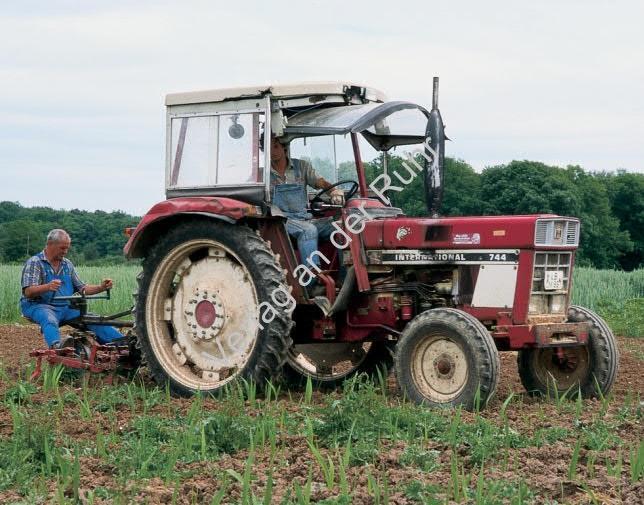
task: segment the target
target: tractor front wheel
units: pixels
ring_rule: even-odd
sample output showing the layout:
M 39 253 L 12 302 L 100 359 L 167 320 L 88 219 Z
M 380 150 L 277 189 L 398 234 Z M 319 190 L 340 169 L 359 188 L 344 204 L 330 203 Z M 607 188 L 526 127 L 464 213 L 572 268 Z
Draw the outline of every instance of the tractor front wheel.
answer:
M 394 358 L 394 367 L 398 383 L 405 395 L 414 402 L 434 407 L 449 407 L 462 406 L 467 409 L 483 408 L 494 394 L 498 381 L 500 364 L 499 355 L 493 339 L 483 324 L 472 316 L 462 311 L 450 308 L 439 308 L 424 312 L 415 317 L 405 328 L 397 345 Z
M 290 313 L 280 306 L 286 295 L 284 274 L 267 243 L 247 227 L 204 220 L 195 220 L 176 227 L 159 240 L 144 260 L 135 309 L 135 325 L 143 356 L 153 376 L 161 384 L 168 383 L 172 392 L 179 395 L 190 395 L 197 391 L 213 393 L 235 378 L 243 378 L 261 384 L 280 371 L 291 343 L 290 332 L 292 324 Z M 260 320 L 260 310 L 271 310 L 274 316 L 269 323 Z
M 605 395 L 609 392 L 614 382 L 618 369 L 619 355 L 614 336 L 610 329 L 602 318 L 588 309 L 577 306 L 571 306 L 568 311 L 568 321 L 573 322 L 587 322 L 589 326 L 588 344 L 581 346 L 554 348 L 536 348 L 520 350 L 517 358 L 518 370 L 523 385 L 530 395 L 560 396 L 567 392 L 571 398 L 580 393 L 583 398 L 590 398 Z

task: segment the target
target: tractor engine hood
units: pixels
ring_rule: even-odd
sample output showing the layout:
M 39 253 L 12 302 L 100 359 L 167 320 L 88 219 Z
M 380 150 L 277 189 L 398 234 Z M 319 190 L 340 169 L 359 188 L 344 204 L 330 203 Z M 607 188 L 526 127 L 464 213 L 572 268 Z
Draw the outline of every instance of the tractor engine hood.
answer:
M 495 249 L 504 248 L 531 249 L 535 248 L 535 231 L 538 221 L 565 220 L 577 220 L 548 214 L 504 216 L 432 218 L 400 217 L 393 219 L 376 219 L 367 222 L 362 238 L 365 249 L 407 250 L 460 249 Z M 550 249 L 554 248 L 575 249 L 575 244 L 562 243 L 558 246 L 548 245 Z

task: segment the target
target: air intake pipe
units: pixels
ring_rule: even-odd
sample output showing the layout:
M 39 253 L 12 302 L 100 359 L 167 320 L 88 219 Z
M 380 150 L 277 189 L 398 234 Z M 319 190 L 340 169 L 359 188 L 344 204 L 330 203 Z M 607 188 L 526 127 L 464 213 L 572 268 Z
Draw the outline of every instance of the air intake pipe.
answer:
M 425 181 L 426 203 L 429 214 L 433 217 L 438 217 L 442 202 L 443 195 L 444 173 L 444 151 L 445 139 L 444 126 L 440 112 L 438 108 L 438 89 L 439 77 L 433 77 L 433 86 L 432 109 L 429 114 L 426 135 L 427 139 L 426 142 Z M 432 160 L 430 163 L 427 158 Z

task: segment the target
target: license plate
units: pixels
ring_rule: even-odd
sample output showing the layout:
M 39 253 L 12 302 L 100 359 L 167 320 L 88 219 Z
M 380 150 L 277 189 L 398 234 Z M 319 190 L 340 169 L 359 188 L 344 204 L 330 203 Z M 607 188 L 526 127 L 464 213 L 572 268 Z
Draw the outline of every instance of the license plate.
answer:
M 544 286 L 545 290 L 559 290 L 563 289 L 563 271 L 545 271 Z

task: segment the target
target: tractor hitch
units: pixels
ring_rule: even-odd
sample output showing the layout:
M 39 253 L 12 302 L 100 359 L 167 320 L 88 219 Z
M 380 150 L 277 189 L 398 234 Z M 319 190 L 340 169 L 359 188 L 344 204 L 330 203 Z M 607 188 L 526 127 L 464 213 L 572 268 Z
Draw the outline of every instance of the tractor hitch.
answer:
M 60 349 L 41 349 L 35 350 L 30 353 L 30 357 L 36 358 L 36 366 L 30 378 L 33 381 L 38 379 L 42 373 L 42 361 L 45 360 L 51 367 L 59 364 L 67 368 L 71 368 L 96 373 L 115 371 L 118 369 L 133 369 L 134 367 L 129 359 L 130 354 L 128 346 L 109 346 L 96 343 L 92 343 L 86 357 L 77 352 L 76 348 L 69 347 Z
M 105 316 L 88 313 L 88 300 L 110 300 L 110 289 L 103 295 L 88 295 L 76 294 L 69 296 L 56 296 L 51 299 L 55 302 L 68 301 L 70 307 L 80 311 L 79 317 L 63 322 L 76 330 L 72 333 L 74 340 L 74 347 L 68 347 L 57 349 L 35 349 L 29 355 L 36 360 L 36 366 L 30 380 L 36 380 L 42 373 L 42 363 L 44 359 L 51 367 L 59 364 L 65 367 L 95 373 L 134 369 L 137 365 L 132 357 L 127 335 L 123 337 L 123 344 L 120 340 L 110 345 L 104 345 L 99 343 L 92 337 L 86 334 L 90 325 L 114 326 L 120 328 L 131 328 L 135 323 L 118 319 L 131 314 L 131 309 Z M 107 381 L 112 381 L 110 376 Z

